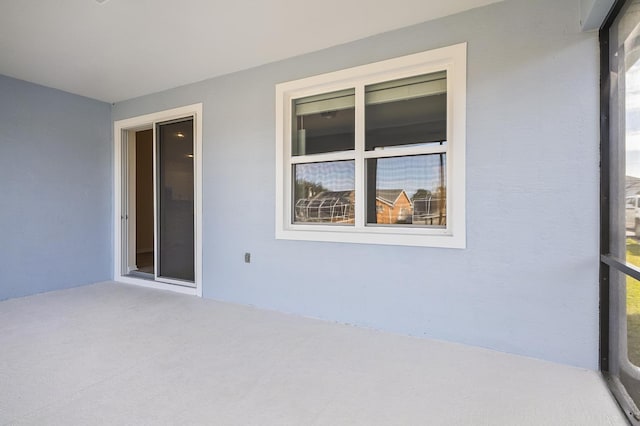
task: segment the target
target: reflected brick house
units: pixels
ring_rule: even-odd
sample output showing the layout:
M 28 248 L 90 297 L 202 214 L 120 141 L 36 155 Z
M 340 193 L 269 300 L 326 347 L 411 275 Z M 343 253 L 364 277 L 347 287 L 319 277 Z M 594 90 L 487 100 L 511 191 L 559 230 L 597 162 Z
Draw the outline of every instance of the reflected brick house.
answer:
M 430 196 L 412 201 L 404 189 L 384 189 L 376 191 L 376 224 L 411 224 L 442 225 L 446 224 L 446 212 L 444 200 Z M 323 191 L 310 197 L 297 200 L 295 207 L 295 222 L 342 223 L 354 223 L 355 211 L 355 191 Z
M 385 189 L 376 191 L 376 223 L 381 224 L 412 223 L 413 205 L 406 192 L 402 189 Z
M 355 211 L 355 191 L 323 191 L 309 198 L 299 199 L 295 206 L 295 217 L 297 222 L 319 222 L 342 223 L 354 223 Z M 393 189 L 389 190 L 376 190 L 376 223 L 382 224 L 411 223 L 413 208 L 412 203 L 405 191 L 401 189 Z

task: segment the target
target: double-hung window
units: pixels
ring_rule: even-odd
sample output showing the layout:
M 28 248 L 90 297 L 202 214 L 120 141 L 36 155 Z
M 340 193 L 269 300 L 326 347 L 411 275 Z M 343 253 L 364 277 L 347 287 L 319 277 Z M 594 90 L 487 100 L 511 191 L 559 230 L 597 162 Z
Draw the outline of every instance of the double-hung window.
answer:
M 276 88 L 276 238 L 287 239 L 462 248 L 465 244 L 465 195 L 464 191 L 466 80 L 466 43 L 452 46 L 280 84 Z

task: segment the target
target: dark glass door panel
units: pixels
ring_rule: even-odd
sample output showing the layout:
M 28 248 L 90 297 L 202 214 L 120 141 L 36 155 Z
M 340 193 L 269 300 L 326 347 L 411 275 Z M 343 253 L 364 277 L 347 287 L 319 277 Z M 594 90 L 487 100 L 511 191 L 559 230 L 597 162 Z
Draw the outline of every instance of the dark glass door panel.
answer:
M 157 124 L 156 130 L 157 169 L 157 244 L 158 262 L 156 273 L 159 278 L 184 281 L 187 286 L 195 281 L 194 254 L 194 154 L 193 118 Z

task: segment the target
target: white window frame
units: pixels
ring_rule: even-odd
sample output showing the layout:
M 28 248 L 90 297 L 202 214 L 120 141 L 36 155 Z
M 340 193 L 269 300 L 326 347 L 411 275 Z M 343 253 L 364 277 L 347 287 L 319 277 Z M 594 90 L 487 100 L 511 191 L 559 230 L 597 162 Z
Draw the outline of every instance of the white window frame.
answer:
M 466 248 L 465 199 L 466 90 L 466 42 L 455 45 L 284 83 L 276 85 L 276 239 L 435 247 Z M 364 88 L 368 85 L 430 73 L 447 71 L 447 142 L 444 149 L 437 152 L 446 152 L 447 224 L 445 228 L 434 228 L 403 226 L 373 226 L 365 224 L 365 160 L 369 157 L 380 157 L 379 153 L 365 152 L 364 129 Z M 291 153 L 292 100 L 296 99 L 355 87 L 355 150 L 322 154 L 317 155 L 317 161 L 329 161 L 355 158 L 355 223 L 352 227 L 332 224 L 301 224 L 292 222 L 292 165 L 301 160 Z M 391 155 L 407 155 L 428 153 L 422 148 L 408 147 L 384 150 Z

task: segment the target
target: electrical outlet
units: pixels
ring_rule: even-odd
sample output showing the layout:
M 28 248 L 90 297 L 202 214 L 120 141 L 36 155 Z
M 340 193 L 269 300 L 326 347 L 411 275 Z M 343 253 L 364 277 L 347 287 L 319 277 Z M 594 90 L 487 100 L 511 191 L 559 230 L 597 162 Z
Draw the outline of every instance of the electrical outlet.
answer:
M 244 255 L 244 259 L 245 263 L 250 263 L 251 259 L 251 254 L 248 252 L 247 251 Z

